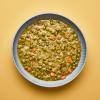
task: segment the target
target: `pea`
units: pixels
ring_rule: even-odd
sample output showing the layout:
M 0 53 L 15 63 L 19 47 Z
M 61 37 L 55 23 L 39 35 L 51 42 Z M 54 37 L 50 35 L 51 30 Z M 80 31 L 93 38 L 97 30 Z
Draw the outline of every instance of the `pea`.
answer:
M 19 44 L 17 48 L 20 49 L 24 46 L 20 44 Z

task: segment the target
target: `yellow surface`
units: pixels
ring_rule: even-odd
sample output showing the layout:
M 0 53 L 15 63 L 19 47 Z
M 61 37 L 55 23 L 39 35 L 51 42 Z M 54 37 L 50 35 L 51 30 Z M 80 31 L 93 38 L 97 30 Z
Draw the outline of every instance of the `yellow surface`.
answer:
M 100 0 L 0 0 L 0 100 L 100 100 L 100 38 L 99 40 L 100 34 Z M 85 38 L 86 38 L 88 50 L 87 61 L 84 69 L 81 73 L 74 81 L 69 84 L 59 88 L 49 89 L 39 87 L 32 84 L 23 78 L 17 70 L 12 60 L 12 53 L 11 49 L 13 36 L 19 27 L 24 22 L 29 18 L 34 15 L 41 13 L 45 13 L 43 12 L 52 12 L 62 14 L 74 21 L 80 28 L 84 34 Z

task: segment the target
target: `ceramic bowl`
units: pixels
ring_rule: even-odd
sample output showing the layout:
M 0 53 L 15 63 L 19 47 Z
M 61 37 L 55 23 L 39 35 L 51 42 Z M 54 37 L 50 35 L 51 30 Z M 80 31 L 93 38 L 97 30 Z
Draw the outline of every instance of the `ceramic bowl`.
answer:
M 24 23 L 22 25 L 18 30 L 15 35 L 13 42 L 13 46 L 12 51 L 13 55 L 13 59 L 16 66 L 21 75 L 25 77 L 24 78 L 31 82 L 31 83 L 35 84 L 39 86 L 46 87 L 57 87 L 62 86 L 69 83 L 70 82 L 77 77 L 82 70 L 84 66 L 86 59 L 86 55 L 87 51 L 86 44 L 84 37 L 82 33 L 76 24 L 69 19 L 61 15 L 52 13 L 44 13 L 46 14 L 41 14 L 34 16 L 33 17 L 29 19 Z M 36 78 L 27 72 L 23 67 L 19 60 L 17 52 L 17 48 L 18 40 L 23 30 L 33 22 L 38 20 L 45 19 L 50 19 L 48 18 L 53 19 L 59 20 L 65 23 L 67 23 L 73 27 L 77 32 L 79 38 L 81 42 L 82 50 L 81 54 L 81 58 L 78 65 L 74 71 L 63 80 L 53 81 L 48 81 L 40 80 Z

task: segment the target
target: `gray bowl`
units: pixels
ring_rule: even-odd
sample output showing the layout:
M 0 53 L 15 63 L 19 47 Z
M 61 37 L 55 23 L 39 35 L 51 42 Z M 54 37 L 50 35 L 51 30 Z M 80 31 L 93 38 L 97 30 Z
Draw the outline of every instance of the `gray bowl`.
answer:
M 13 49 L 12 47 L 13 51 L 13 56 L 14 62 L 18 70 L 22 75 L 26 79 L 32 83 L 38 85 L 38 86 L 47 87 L 57 87 L 62 86 L 69 83 L 70 82 L 77 77 L 82 70 L 84 66 L 86 58 L 86 51 L 87 53 L 86 43 L 82 33 L 80 30 L 72 21 L 65 17 L 61 15 L 49 13 L 44 13 L 46 14 L 42 14 L 34 16 L 25 22 L 18 30 L 15 35 L 13 43 Z M 67 79 L 55 81 L 46 81 L 40 80 L 34 77 L 25 70 L 24 69 L 20 62 L 18 58 L 17 50 L 17 46 L 18 40 L 20 36 L 22 31 L 29 25 L 33 22 L 38 21 L 36 20 L 46 19 L 50 19 L 48 18 L 60 20 L 65 23 L 67 23 L 73 27 L 77 32 L 79 38 L 81 42 L 82 50 L 81 54 L 81 58 L 77 67 L 70 75 L 67 75 L 69 76 L 65 78 Z

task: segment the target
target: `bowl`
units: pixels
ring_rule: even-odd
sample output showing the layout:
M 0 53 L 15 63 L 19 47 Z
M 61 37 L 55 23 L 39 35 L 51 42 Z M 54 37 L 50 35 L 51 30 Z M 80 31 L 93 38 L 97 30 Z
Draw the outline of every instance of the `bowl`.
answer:
M 34 84 L 39 85 L 37 86 L 48 87 L 57 87 L 62 86 L 69 83 L 70 82 L 76 78 L 82 70 L 84 66 L 86 59 L 87 48 L 86 47 L 86 43 L 83 35 L 79 28 L 77 27 L 75 23 L 72 22 L 72 21 L 65 17 L 61 15 L 52 13 L 44 13 L 46 14 L 41 14 L 34 16 L 26 21 L 26 22 L 22 24 L 22 25 L 18 30 L 15 35 L 13 42 L 12 50 L 14 63 L 15 63 L 16 67 L 22 76 L 29 81 Z M 75 70 L 70 74 L 63 80 L 53 81 L 46 81 L 38 79 L 33 76 L 26 71 L 20 62 L 18 56 L 17 52 L 17 48 L 18 40 L 23 30 L 33 22 L 38 20 L 45 19 L 50 19 L 48 18 L 53 19 L 54 19 L 62 21 L 62 22 L 67 23 L 73 27 L 77 33 L 80 40 L 82 49 L 81 56 L 79 63 Z

